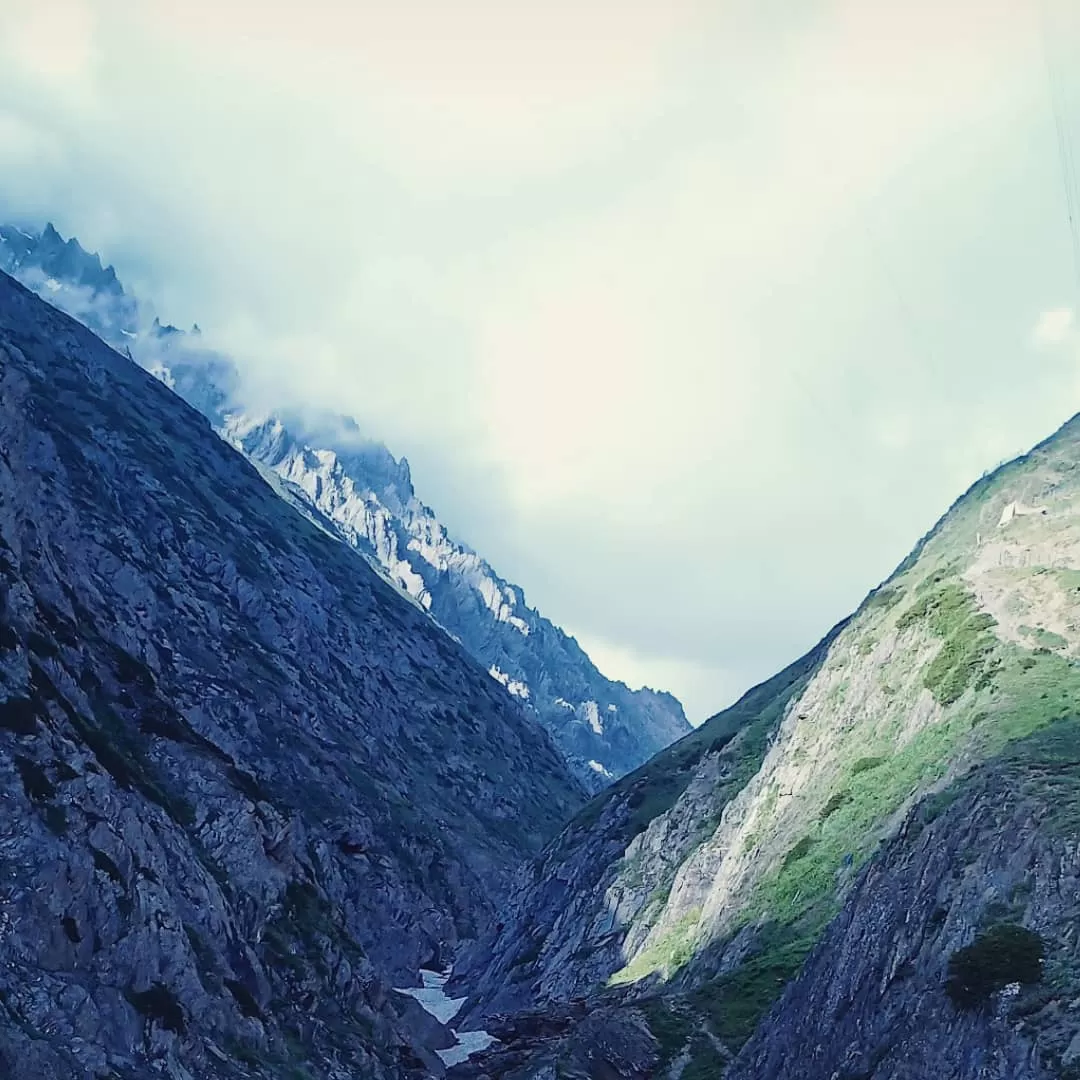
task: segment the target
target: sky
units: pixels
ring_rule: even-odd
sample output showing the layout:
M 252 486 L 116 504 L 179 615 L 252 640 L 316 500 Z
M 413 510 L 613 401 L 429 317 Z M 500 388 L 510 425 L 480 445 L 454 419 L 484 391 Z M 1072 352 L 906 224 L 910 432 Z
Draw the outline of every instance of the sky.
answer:
M 1080 43 L 1080 20 L 1067 0 L 563 0 L 303 0 L 47 0 L 0 0 L 0 216 L 75 234 L 169 322 L 200 325 L 209 340 L 237 356 L 253 390 L 272 403 L 344 411 L 411 464 L 418 494 L 543 612 L 575 635 L 606 674 L 674 691 L 697 723 L 805 651 L 890 571 L 960 492 L 988 469 L 1039 441 L 1080 408 L 1080 354 L 1075 317 L 1080 271 L 1073 258 L 1056 114 L 1069 147 L 1080 144 L 1080 97 L 1066 70 Z

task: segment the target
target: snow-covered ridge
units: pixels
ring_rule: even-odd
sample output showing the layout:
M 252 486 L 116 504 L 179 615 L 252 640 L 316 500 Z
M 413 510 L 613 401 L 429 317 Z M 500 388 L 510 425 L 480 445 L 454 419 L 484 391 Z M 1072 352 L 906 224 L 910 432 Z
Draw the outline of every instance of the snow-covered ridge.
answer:
M 386 577 L 425 610 L 550 732 L 583 781 L 593 789 L 631 770 L 690 729 L 679 703 L 672 695 L 629 688 L 602 675 L 574 640 L 528 605 L 521 588 L 502 579 L 478 553 L 448 534 L 433 510 L 416 497 L 407 460 L 395 458 L 385 446 L 364 436 L 351 421 L 338 417 L 324 423 L 279 411 L 268 413 L 248 408 L 234 363 L 208 347 L 197 327 L 186 333 L 161 323 L 124 292 L 113 271 L 71 239 L 66 241 L 49 225 L 40 234 L 0 225 L 0 266 L 55 305 L 73 314 L 120 351 L 124 351 L 206 416 L 222 437 L 244 453 L 265 474 L 277 477 L 276 491 L 367 557 Z

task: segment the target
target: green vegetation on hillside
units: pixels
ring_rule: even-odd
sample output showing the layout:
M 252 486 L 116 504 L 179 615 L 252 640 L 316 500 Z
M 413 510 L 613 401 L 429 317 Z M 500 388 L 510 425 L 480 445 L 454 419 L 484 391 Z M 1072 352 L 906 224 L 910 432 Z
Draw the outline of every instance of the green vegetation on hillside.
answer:
M 802 691 L 819 666 L 840 627 L 838 626 L 810 652 L 772 678 L 750 690 L 731 707 L 715 715 L 695 730 L 592 800 L 574 819 L 571 828 L 588 828 L 597 822 L 606 808 L 614 801 L 624 799 L 632 812 L 618 831 L 619 838 L 627 843 L 653 820 L 670 809 L 686 789 L 703 757 L 727 749 L 734 769 L 725 785 L 734 795 L 760 767 L 767 747 L 768 736 L 778 724 L 788 703 Z
M 996 640 L 990 631 L 994 624 L 992 616 L 978 610 L 971 595 L 956 580 L 947 580 L 945 584 L 924 590 L 912 606 L 901 615 L 896 624 L 898 632 L 923 622 L 943 642 L 937 654 L 925 670 L 923 683 L 941 705 L 950 705 L 959 700 L 967 689 L 987 672 L 987 660 L 994 647 Z M 936 575 L 931 581 L 931 585 L 941 579 Z
M 776 871 L 762 880 L 738 922 L 741 927 L 762 919 L 771 919 L 789 935 L 781 946 L 765 938 L 759 951 L 716 987 L 713 1023 L 730 1038 L 747 1037 L 840 906 L 844 886 L 877 847 L 885 824 L 899 807 L 941 779 L 960 759 L 986 760 L 995 758 L 1045 766 L 1025 773 L 1023 782 L 1054 789 L 1053 812 L 1044 824 L 1055 829 L 1080 829 L 1080 720 L 1064 720 L 1065 714 L 1080 715 L 1080 667 L 1063 657 L 1045 653 L 1030 656 L 1016 646 L 1004 645 L 992 680 L 968 706 L 947 712 L 941 723 L 924 729 L 899 751 L 866 767 L 867 757 L 856 758 L 810 832 L 797 839 Z M 776 984 L 761 983 L 761 972 L 777 972 Z M 945 804 L 953 795 L 948 789 L 930 800 Z M 755 990 L 747 992 L 740 982 L 747 979 Z M 739 988 L 735 993 L 723 992 L 726 984 Z
M 800 969 L 813 944 L 818 932 L 800 932 L 774 926 L 764 929 L 759 940 L 760 949 L 734 970 L 705 984 L 689 995 L 689 1000 L 706 1017 L 713 1032 L 729 1047 L 736 1049 L 750 1037 L 761 1017 L 777 998 L 787 983 Z
M 612 986 L 635 982 L 654 972 L 659 972 L 664 978 L 668 978 L 685 965 L 694 953 L 697 940 L 697 929 L 701 914 L 700 908 L 694 908 L 640 952 L 628 965 L 612 976 L 608 983 Z
M 999 754 L 1010 744 L 1044 728 L 1070 711 L 1080 712 L 1080 668 L 1068 659 L 1045 653 L 1029 657 L 1016 647 L 1005 645 L 992 682 L 967 706 L 948 711 L 939 723 L 926 727 L 890 756 L 878 755 L 871 768 L 867 755 L 856 759 L 830 796 L 816 824 L 793 844 L 781 865 L 761 882 L 740 923 L 766 916 L 787 923 L 811 913 L 824 902 L 831 909 L 838 898 L 837 886 L 846 862 L 850 875 L 876 847 L 883 828 L 895 811 L 945 776 L 958 759 L 986 760 Z
M 1008 780 L 1020 793 L 1034 795 L 1045 809 L 1039 819 L 1040 827 L 1072 840 L 1080 831 L 1080 716 L 1073 712 L 1055 720 L 1031 734 L 1008 745 L 998 758 L 1000 766 L 1007 770 Z
M 764 926 L 750 955 L 732 971 L 701 986 L 688 1000 L 709 1019 L 710 1029 L 727 1044 L 737 1046 L 748 1037 L 804 959 L 841 904 L 846 886 L 876 849 L 896 813 L 939 784 L 956 768 L 998 758 L 1059 763 L 1060 769 L 1038 770 L 1023 781 L 1059 788 L 1055 816 L 1080 828 L 1080 780 L 1071 767 L 1080 764 L 1080 721 L 1066 721 L 1066 716 L 1080 716 L 1080 665 L 1043 647 L 1033 652 L 997 639 L 992 632 L 993 620 L 977 611 L 970 595 L 955 582 L 938 576 L 918 592 L 914 603 L 895 620 L 902 631 L 921 623 L 945 642 L 917 676 L 944 709 L 942 715 L 901 744 L 864 741 L 849 733 L 842 745 L 849 752 L 819 813 L 802 834 L 794 836 L 784 857 L 759 880 L 732 926 L 731 934 L 752 925 Z M 630 982 L 654 971 L 669 979 L 696 952 L 699 930 L 695 911 L 640 953 L 611 981 Z M 949 787 L 927 800 L 927 814 L 954 797 Z
M 838 910 L 860 869 L 917 805 L 915 832 L 953 801 L 973 766 L 1015 764 L 1016 783 L 1045 795 L 1047 828 L 1080 832 L 1080 663 L 1070 656 L 1072 628 L 1067 615 L 1051 628 L 1010 623 L 1057 592 L 1068 607 L 1080 607 L 1080 571 L 1028 564 L 1024 548 L 1050 540 L 1046 530 L 1070 529 L 1068 514 L 1020 518 L 997 532 L 1002 508 L 1010 502 L 1078 497 L 1080 424 L 1072 423 L 1034 452 L 985 476 L 958 500 L 897 571 L 815 655 L 800 677 L 770 691 L 715 719 L 739 724 L 740 735 L 727 734 L 734 767 L 721 780 L 720 808 L 746 789 L 745 800 L 705 859 L 737 859 L 723 880 L 726 893 L 705 926 L 690 907 L 702 894 L 691 875 L 677 897 L 649 907 L 649 920 L 661 920 L 667 932 L 654 935 L 609 982 L 619 984 L 658 974 L 727 1046 L 736 1047 L 748 1037 Z M 641 784 L 630 826 L 635 832 L 673 804 L 688 783 L 700 750 L 686 739 L 685 756 L 660 757 L 629 780 Z M 815 678 L 777 749 L 776 767 L 747 790 L 762 763 L 778 721 Z M 974 953 L 961 953 L 958 966 L 1004 948 L 1003 931 L 991 928 Z M 701 840 L 709 840 L 720 818 L 702 814 Z M 1063 560 L 1072 536 L 1063 530 L 1057 560 Z M 1012 942 L 1023 952 L 1019 931 Z
M 660 1068 L 665 1068 L 679 1055 L 693 1035 L 695 1028 L 694 1017 L 682 1004 L 660 998 L 654 998 L 641 1003 L 640 1007 L 652 1034 L 659 1045 L 660 1060 L 658 1064 Z

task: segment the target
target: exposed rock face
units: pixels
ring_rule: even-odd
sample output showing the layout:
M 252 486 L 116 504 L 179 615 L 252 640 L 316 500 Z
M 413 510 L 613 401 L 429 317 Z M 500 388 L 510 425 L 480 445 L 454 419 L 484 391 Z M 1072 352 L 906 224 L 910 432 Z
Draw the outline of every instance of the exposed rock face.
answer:
M 952 791 L 956 801 L 932 820 L 936 806 L 918 809 L 864 874 L 802 972 L 744 1050 L 728 1077 L 732 1080 L 794 1080 L 809 1076 L 872 1076 L 877 1080 L 921 1080 L 929 1075 L 947 1080 L 1032 1080 L 1075 1075 L 1080 1056 L 1080 1015 L 1075 997 L 1080 951 L 1075 932 L 1076 904 L 1080 889 L 1080 852 L 1076 840 L 1075 804 L 1080 743 L 1075 721 L 1069 719 L 1023 742 L 1001 767 L 979 771 Z M 957 1009 L 946 994 L 948 958 L 985 928 L 1004 921 L 1031 927 L 1047 941 L 1049 962 L 1043 980 L 1033 987 L 1010 986 L 975 1009 Z M 1063 815 L 1062 797 L 1071 810 Z
M 678 701 L 670 695 L 647 689 L 636 691 L 603 677 L 573 639 L 526 604 L 522 590 L 500 578 L 482 557 L 450 537 L 431 509 L 415 496 L 407 461 L 397 461 L 380 445 L 361 445 L 346 451 L 313 448 L 335 445 L 332 437 L 306 431 L 298 418 L 287 424 L 276 418 L 257 418 L 231 411 L 220 418 L 220 432 L 249 457 L 272 468 L 282 479 L 301 490 L 353 545 L 373 556 L 392 578 L 477 658 L 495 679 L 550 731 L 582 780 L 595 790 L 635 767 L 690 730 Z M 171 349 L 163 363 L 176 370 L 175 354 Z
M 785 705 L 803 686 L 825 653 L 824 645 L 747 696 L 656 759 L 593 800 L 534 863 L 515 894 L 496 940 L 469 958 L 474 969 L 468 984 L 485 1011 L 508 1011 L 538 1003 L 559 1003 L 592 993 L 625 964 L 628 951 L 645 938 L 660 913 L 678 869 L 702 841 L 709 823 L 718 821 L 729 801 L 759 766 Z
M 820 1080 L 941 1076 L 957 1079 L 1080 1075 L 1080 1039 L 1071 1009 L 1080 989 L 1069 916 L 1080 822 L 1080 725 L 1080 462 L 1079 417 L 1028 455 L 986 477 L 961 498 L 890 579 L 810 655 L 595 800 L 553 843 L 511 903 L 512 918 L 488 948 L 473 950 L 474 1017 L 540 1002 L 556 1010 L 572 996 L 588 996 L 594 1011 L 644 1010 L 661 1050 L 661 1076 L 691 1067 L 702 1075 Z M 1000 920 L 1042 934 L 1046 948 L 1045 978 L 1034 988 L 997 987 L 978 1010 L 959 1010 L 944 993 L 949 957 Z M 767 1010 L 808 959 L 806 969 L 771 1013 Z M 953 807 L 930 827 L 920 828 L 950 799 Z M 534 1060 L 562 1052 L 551 1041 Z
M 557 1080 L 561 1077 L 596 1077 L 605 1080 L 648 1080 L 656 1075 L 659 1059 L 657 1044 L 650 1031 L 644 1014 L 635 1009 L 585 1007 L 584 1001 L 570 1006 L 491 1020 L 488 1024 L 499 1041 L 495 1049 L 448 1071 L 449 1080 Z
M 379 564 L 388 577 L 434 616 L 554 738 L 582 781 L 594 791 L 631 770 L 690 730 L 680 703 L 669 694 L 646 689 L 635 691 L 603 676 L 573 639 L 527 604 L 522 589 L 502 579 L 482 557 L 449 535 L 432 510 L 416 498 L 407 461 L 395 459 L 385 447 L 364 438 L 352 422 L 335 416 L 315 424 L 296 415 L 251 413 L 240 398 L 236 373 L 228 359 L 205 351 L 198 337 L 158 323 L 143 327 L 132 299 L 125 295 L 111 268 L 102 269 L 99 258 L 85 253 L 74 239 L 64 242 L 50 225 L 41 234 L 0 225 L 0 265 L 51 302 L 67 310 L 152 371 L 209 418 L 220 433 L 254 461 L 275 471 L 295 492 L 302 493 L 340 535 Z
M 104 1077 L 416 1077 L 442 1074 L 434 1049 L 448 1044 L 448 1034 L 410 999 L 386 987 L 414 980 L 418 966 L 444 963 L 456 946 L 492 921 L 515 869 L 581 804 L 582 794 L 546 733 L 523 716 L 489 674 L 346 546 L 295 512 L 177 396 L 76 323 L 0 274 L 0 1011 L 0 1073 L 28 1080 Z

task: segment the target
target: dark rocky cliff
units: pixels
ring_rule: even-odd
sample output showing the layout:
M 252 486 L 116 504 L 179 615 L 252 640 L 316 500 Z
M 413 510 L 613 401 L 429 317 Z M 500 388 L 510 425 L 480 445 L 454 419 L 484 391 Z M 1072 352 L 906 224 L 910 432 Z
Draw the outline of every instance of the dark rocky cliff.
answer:
M 793 1080 L 808 1076 L 872 1077 L 876 1080 L 920 1080 L 928 1075 L 945 1080 L 1038 1080 L 1080 1076 L 1080 1012 L 1076 995 L 1080 978 L 1080 944 L 1075 931 L 1080 882 L 1080 799 L 1080 722 L 1070 718 L 1020 742 L 992 767 L 979 768 L 944 794 L 917 807 L 896 836 L 867 869 L 805 967 L 740 1056 L 729 1080 Z M 1042 979 L 1028 986 L 1007 969 L 987 999 L 958 1007 L 948 995 L 949 960 L 957 951 L 1003 925 L 1028 927 L 1042 938 L 1046 955 Z
M 518 712 L 489 675 L 347 547 L 295 512 L 178 397 L 82 327 L 0 274 L 0 949 L 0 1074 L 31 1080 L 166 1075 L 178 1078 L 424 1076 L 442 1072 L 433 1051 L 448 1036 L 410 1000 L 388 991 L 390 980 L 414 981 L 418 965 L 448 963 L 456 946 L 490 922 L 515 870 L 581 803 L 581 793 L 547 735 Z

